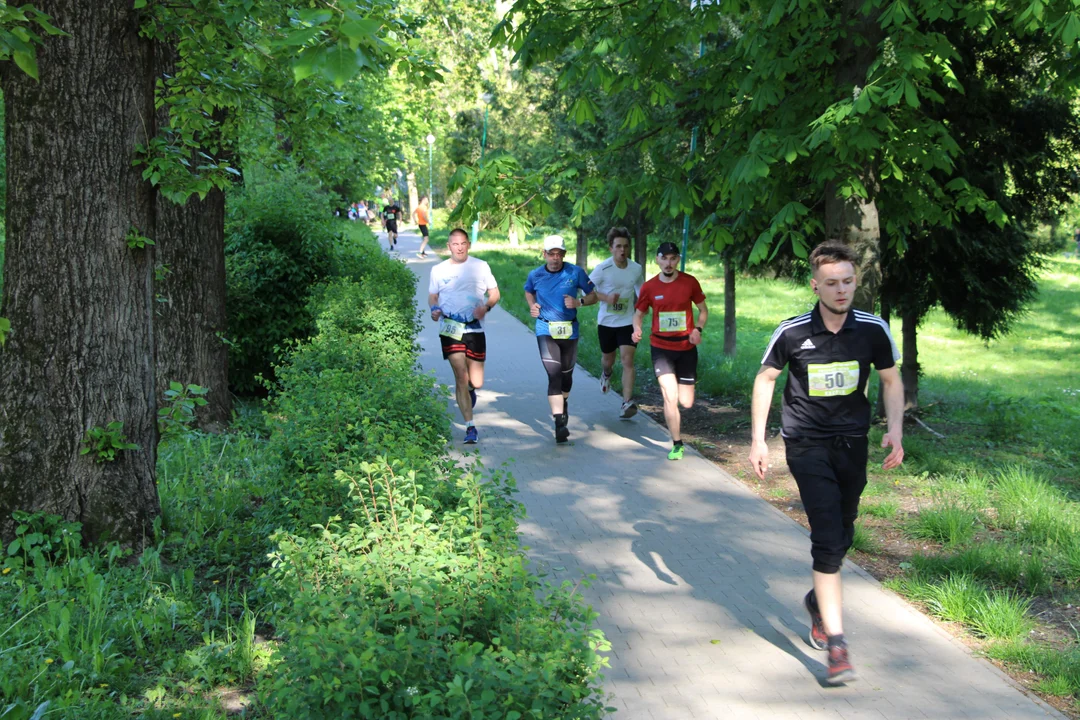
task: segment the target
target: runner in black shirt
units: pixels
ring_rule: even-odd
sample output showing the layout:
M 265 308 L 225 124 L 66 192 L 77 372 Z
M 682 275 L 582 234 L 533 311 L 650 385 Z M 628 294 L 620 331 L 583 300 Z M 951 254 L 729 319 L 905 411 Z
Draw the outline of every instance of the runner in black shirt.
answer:
M 842 684 L 855 679 L 843 635 L 840 567 L 853 538 L 859 500 L 866 483 L 870 405 L 865 394 L 871 363 L 881 378 L 888 424 L 881 447 L 893 447 L 882 466 L 889 470 L 902 464 L 903 386 L 895 363 L 900 358 L 885 322 L 875 315 L 850 308 L 856 285 L 855 256 L 847 245 L 827 241 L 811 252 L 812 288 L 820 300 L 811 312 L 782 322 L 771 338 L 753 388 L 751 466 L 761 480 L 769 467 L 766 425 L 776 380 L 786 364 L 789 372 L 783 400 L 782 427 L 788 466 L 796 481 L 811 529 L 813 587 L 803 600 L 811 618 L 810 645 L 829 651 L 828 684 Z
M 398 222 L 401 218 L 403 213 L 402 209 L 391 196 L 387 201 L 388 204 L 384 207 L 382 213 L 383 225 L 387 232 L 390 250 L 395 249 L 398 231 Z

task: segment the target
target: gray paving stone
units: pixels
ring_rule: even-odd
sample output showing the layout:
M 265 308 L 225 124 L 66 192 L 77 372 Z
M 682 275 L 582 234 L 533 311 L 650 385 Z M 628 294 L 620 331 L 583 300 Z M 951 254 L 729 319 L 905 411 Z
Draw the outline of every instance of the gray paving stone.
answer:
M 824 655 L 809 648 L 804 639 L 809 626 L 800 602 L 809 585 L 809 543 L 806 531 L 689 447 L 682 462 L 667 461 L 667 431 L 640 413 L 630 422 L 617 419 L 620 397 L 599 392 L 599 383 L 578 366 L 571 398 L 571 445 L 556 448 L 545 395 L 546 381 L 531 331 L 498 307 L 487 316 L 488 362 L 475 416 L 481 443 L 473 449 L 461 445 L 464 425 L 455 425 L 454 449 L 465 463 L 481 462 L 486 469 L 505 468 L 514 475 L 527 514 L 519 528 L 534 570 L 546 572 L 554 583 L 595 573 L 596 579 L 581 594 L 600 614 L 599 626 L 612 643 L 607 685 L 618 720 L 696 718 L 889 720 L 965 718 L 1041 718 L 1062 716 L 1036 698 L 1025 695 L 1015 683 L 851 563 L 845 570 L 845 627 L 860 680 L 844 688 L 823 687 Z M 453 377 L 441 357 L 435 324 L 427 322 L 419 338 L 422 367 L 450 385 Z M 418 277 L 419 306 L 426 306 L 427 273 L 437 260 L 416 258 L 417 236 L 406 232 L 401 238 L 403 257 Z M 520 293 L 522 288 L 503 285 L 503 294 Z M 451 400 L 452 418 L 460 419 Z

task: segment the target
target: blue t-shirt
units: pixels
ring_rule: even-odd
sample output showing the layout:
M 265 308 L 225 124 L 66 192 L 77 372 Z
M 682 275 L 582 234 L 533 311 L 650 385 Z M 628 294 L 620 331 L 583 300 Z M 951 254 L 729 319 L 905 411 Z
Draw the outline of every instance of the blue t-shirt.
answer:
M 569 339 L 578 339 L 577 309 L 566 309 L 564 295 L 577 296 L 580 289 L 586 295 L 594 290 L 595 286 L 583 269 L 573 264 L 565 263 L 559 272 L 550 272 L 545 264 L 531 271 L 524 285 L 524 290 L 535 295 L 541 307 L 540 315 L 535 324 L 535 332 L 537 336 L 550 335 L 548 321 L 573 321 L 573 333 Z

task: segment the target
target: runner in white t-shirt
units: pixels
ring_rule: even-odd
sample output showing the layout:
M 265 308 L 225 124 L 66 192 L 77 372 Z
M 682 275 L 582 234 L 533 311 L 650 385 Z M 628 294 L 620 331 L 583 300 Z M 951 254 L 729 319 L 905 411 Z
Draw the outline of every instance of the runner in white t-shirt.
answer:
M 624 227 L 614 227 L 609 230 L 607 237 L 612 256 L 598 264 L 591 273 L 590 278 L 596 287 L 600 303 L 597 323 L 602 359 L 601 389 L 605 394 L 609 388 L 617 351 L 621 357 L 622 369 L 622 392 L 623 402 L 620 412 L 620 418 L 629 420 L 639 409 L 633 398 L 635 375 L 634 360 L 637 344 L 631 339 L 634 308 L 641 287 L 645 280 L 642 266 L 628 258 L 630 243 L 629 231 Z
M 432 268 L 429 284 L 429 303 L 432 321 L 440 322 L 440 339 L 444 358 L 449 361 L 455 376 L 455 397 L 466 426 L 465 444 L 475 444 L 478 440 L 478 433 L 473 421 L 473 411 L 476 401 L 475 390 L 483 386 L 486 339 L 483 329 L 483 318 L 500 300 L 500 292 L 487 262 L 469 256 L 470 241 L 467 233 L 458 227 L 450 232 L 448 246 L 452 257 Z

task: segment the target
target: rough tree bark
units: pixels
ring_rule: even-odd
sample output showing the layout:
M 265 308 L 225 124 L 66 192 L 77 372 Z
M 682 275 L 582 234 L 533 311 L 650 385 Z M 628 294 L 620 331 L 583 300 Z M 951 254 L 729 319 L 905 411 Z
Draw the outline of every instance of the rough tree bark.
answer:
M 130 249 L 124 238 L 132 228 L 145 232 L 154 226 L 153 192 L 131 160 L 136 143 L 145 143 L 154 116 L 151 43 L 139 36 L 139 17 L 129 0 L 57 0 L 38 4 L 70 37 L 46 36 L 38 54 L 40 81 L 34 81 L 12 67 L 3 68 L 8 159 L 7 250 L 2 308 L 13 327 L 0 359 L 0 538 L 13 536 L 13 510 L 46 511 L 83 524 L 83 534 L 89 541 L 115 540 L 140 547 L 160 511 L 155 482 L 157 433 L 155 419 L 152 249 Z M 119 452 L 113 462 L 95 462 L 95 454 L 79 455 L 85 432 L 113 421 L 123 421 L 123 434 L 140 449 Z
M 588 242 L 585 229 L 579 226 L 575 228 L 576 236 L 576 257 L 575 261 L 578 266 L 588 272 L 587 266 L 588 258 Z
M 155 194 L 155 255 L 157 272 L 155 314 L 156 370 L 156 397 L 159 404 L 171 381 L 208 387 L 207 405 L 197 410 L 196 423 L 199 428 L 211 432 L 220 432 L 227 426 L 231 413 L 231 396 L 228 389 L 228 349 L 223 341 L 227 328 L 224 240 L 225 198 L 223 191 L 213 189 L 203 200 L 193 195 L 183 206 L 172 202 L 159 193 Z M 160 42 L 155 45 L 156 77 L 173 74 L 177 60 L 174 48 Z M 168 109 L 164 106 L 155 113 L 156 132 L 169 126 Z
M 723 262 L 724 272 L 724 354 L 730 358 L 736 355 L 737 342 L 736 297 L 736 276 L 733 261 L 726 255 Z
M 858 285 L 853 303 L 854 308 L 874 313 L 881 282 L 880 247 L 880 223 L 875 198 L 878 185 L 876 173 L 871 163 L 866 163 L 858 172 L 859 179 L 867 190 L 869 198 L 842 198 L 836 181 L 827 182 L 825 194 L 825 226 L 827 238 L 840 240 L 851 246 L 858 257 Z M 843 5 L 842 17 L 852 18 L 848 30 L 839 41 L 837 49 L 838 63 L 835 77 L 838 90 L 846 92 L 851 88 L 864 86 L 869 68 L 875 58 L 877 45 L 883 34 L 877 17 L 863 13 L 861 0 L 846 0 Z
M 156 356 L 156 395 L 159 405 L 170 381 L 199 385 L 208 388 L 207 405 L 197 411 L 196 422 L 199 428 L 211 432 L 220 432 L 228 425 L 231 412 L 231 396 L 228 389 L 228 351 L 223 339 L 227 329 L 225 305 L 226 289 L 224 245 L 225 196 L 220 190 L 214 190 L 202 201 L 195 195 L 184 205 L 177 205 L 158 194 L 156 198 L 157 225 L 156 248 L 157 264 L 164 276 L 158 281 L 155 326 Z
M 636 262 L 646 269 L 646 274 L 648 274 L 647 253 L 647 243 L 649 228 L 648 218 L 644 212 L 639 211 L 634 230 L 634 258 Z
M 901 377 L 904 386 L 905 410 L 910 410 L 918 407 L 918 397 L 920 368 L 918 360 L 917 335 L 917 330 L 919 319 L 915 313 L 910 311 L 902 313 L 902 354 Z

